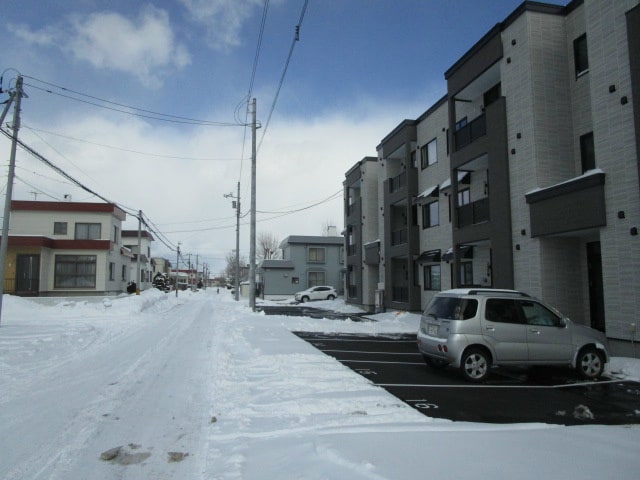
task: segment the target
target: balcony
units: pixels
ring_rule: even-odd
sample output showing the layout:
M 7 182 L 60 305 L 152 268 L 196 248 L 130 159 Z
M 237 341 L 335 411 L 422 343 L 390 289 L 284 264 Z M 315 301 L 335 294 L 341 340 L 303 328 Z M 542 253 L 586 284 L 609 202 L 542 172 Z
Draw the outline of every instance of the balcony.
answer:
M 407 176 L 406 171 L 394 177 L 389 179 L 389 192 L 392 193 L 406 187 L 407 185 Z
M 486 117 L 484 113 L 454 133 L 454 144 L 455 152 L 470 144 L 481 137 L 486 135 Z
M 404 244 L 408 243 L 407 242 L 408 236 L 408 232 L 406 226 L 405 228 L 399 229 L 391 232 L 391 245 L 394 246 Z
M 490 220 L 489 205 L 489 198 L 487 197 L 463 206 L 462 206 L 457 209 L 458 227 L 464 227 L 481 223 L 486 222 Z

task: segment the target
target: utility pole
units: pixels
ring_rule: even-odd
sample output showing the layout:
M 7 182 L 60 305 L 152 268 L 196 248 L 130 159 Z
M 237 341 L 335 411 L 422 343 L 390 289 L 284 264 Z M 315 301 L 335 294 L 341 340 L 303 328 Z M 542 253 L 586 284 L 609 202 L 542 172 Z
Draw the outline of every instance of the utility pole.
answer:
M 6 261 L 9 238 L 8 236 L 13 184 L 15 173 L 15 160 L 18 136 L 18 132 L 20 127 L 20 111 L 21 99 L 24 94 L 22 89 L 23 77 L 18 75 L 15 88 L 10 94 L 10 97 L 5 108 L 0 117 L 0 129 L 11 104 L 15 99 L 13 122 L 13 131 L 9 166 L 5 200 L 1 242 L 0 247 L 0 319 L 2 314 L 2 301 L 4 293 L 4 285 Z
M 178 282 L 179 266 L 180 248 L 180 244 L 179 241 L 177 247 L 176 266 L 175 287 L 175 293 L 176 299 L 178 296 Z
M 240 214 L 241 210 L 240 197 L 240 182 L 238 182 L 237 187 L 237 195 L 235 198 L 232 193 L 224 194 L 224 197 L 229 198 L 234 198 L 237 200 L 232 202 L 233 207 L 236 209 L 236 241 L 235 270 L 234 293 L 234 297 L 235 301 L 239 301 L 240 277 L 240 266 L 239 245 L 240 223 Z
M 249 306 L 255 311 L 256 294 L 255 275 L 256 243 L 256 133 L 257 129 L 256 118 L 256 99 L 253 97 L 252 106 L 252 157 L 251 180 L 251 207 L 250 230 L 250 244 L 249 287 Z
M 141 253 L 142 255 L 141 248 L 141 237 L 142 215 L 142 211 L 139 209 L 138 216 L 139 223 L 138 228 L 138 247 L 137 264 L 136 287 L 136 295 L 140 295 L 141 279 Z

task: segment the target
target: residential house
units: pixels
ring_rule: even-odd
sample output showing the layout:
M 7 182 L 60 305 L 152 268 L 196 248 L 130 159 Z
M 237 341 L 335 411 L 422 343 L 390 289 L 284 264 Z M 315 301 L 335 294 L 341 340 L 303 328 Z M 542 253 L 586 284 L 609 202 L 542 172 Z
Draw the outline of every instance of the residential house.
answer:
M 130 254 L 121 241 L 121 225 L 127 216 L 117 205 L 103 203 L 24 201 L 13 201 L 11 205 L 10 231 L 5 273 L 5 292 L 20 295 L 51 296 L 104 295 L 123 293 L 129 279 Z
M 384 290 L 384 306 L 421 310 L 436 290 L 456 287 L 474 285 L 519 289 L 547 300 L 576 321 L 605 331 L 616 354 L 633 354 L 633 345 L 638 339 L 635 317 L 640 289 L 640 79 L 640 1 L 574 0 L 563 6 L 526 1 L 493 28 L 445 72 L 447 94 L 418 119 L 402 121 L 378 146 L 380 174 L 377 206 L 380 247 L 379 290 Z
M 258 266 L 257 272 L 258 278 L 258 288 L 263 297 L 274 295 L 292 295 L 299 291 L 318 285 L 326 285 L 333 286 L 340 295 L 343 291 L 343 267 L 344 237 L 334 235 L 330 236 L 289 236 L 282 241 L 279 247 L 282 251 L 282 260 L 263 260 Z
M 123 245 L 131 251 L 133 255 L 130 267 L 130 281 L 135 282 L 140 290 L 151 288 L 151 283 L 153 279 L 153 266 L 151 260 L 151 244 L 154 240 L 153 236 L 148 231 L 128 230 L 122 230 L 122 237 Z M 138 268 L 140 273 L 138 278 Z

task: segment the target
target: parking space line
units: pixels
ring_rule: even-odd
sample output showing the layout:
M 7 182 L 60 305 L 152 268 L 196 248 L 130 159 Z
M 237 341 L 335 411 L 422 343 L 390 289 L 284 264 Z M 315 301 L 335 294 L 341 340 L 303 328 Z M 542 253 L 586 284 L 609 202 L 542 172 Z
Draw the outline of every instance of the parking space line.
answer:
M 451 385 L 447 384 L 440 385 L 430 384 L 394 384 L 390 383 L 380 384 L 376 384 L 377 386 L 388 387 L 432 388 L 481 388 L 504 389 L 554 389 L 572 387 L 576 387 L 593 386 L 605 384 L 620 383 L 620 379 L 616 381 L 590 382 L 577 383 L 560 385 L 523 385 L 501 384 L 455 384 Z
M 344 359 L 342 360 L 338 360 L 342 363 L 365 363 L 370 364 L 368 363 L 383 364 L 389 364 L 410 365 L 424 365 L 424 362 L 402 362 L 384 361 L 362 360 L 352 360 Z
M 323 352 L 330 352 L 353 353 L 368 354 L 391 355 L 410 355 L 419 356 L 419 353 L 391 352 L 367 351 L 350 350 L 330 349 L 319 349 Z

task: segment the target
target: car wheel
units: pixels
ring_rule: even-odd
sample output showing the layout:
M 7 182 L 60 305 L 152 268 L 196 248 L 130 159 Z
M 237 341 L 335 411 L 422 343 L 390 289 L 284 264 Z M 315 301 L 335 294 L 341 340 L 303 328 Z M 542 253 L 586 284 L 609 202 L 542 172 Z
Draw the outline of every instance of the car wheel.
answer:
M 304 303 L 308 302 L 311 299 L 308 296 L 304 296 L 301 298 L 301 302 Z
M 435 359 L 431 357 L 424 355 L 423 357 L 425 362 L 430 368 L 437 369 L 443 369 L 447 367 L 448 366 L 448 362 L 444 360 L 439 359 Z
M 470 348 L 463 354 L 460 368 L 464 378 L 469 381 L 474 382 L 482 382 L 488 377 L 491 364 L 491 360 L 489 355 L 485 350 L 478 348 Z
M 605 361 L 604 356 L 600 351 L 593 347 L 586 347 L 579 352 L 576 364 L 577 371 L 584 379 L 596 379 L 600 377 L 604 371 Z
M 331 295 L 328 295 L 327 299 L 330 300 L 334 300 L 336 298 L 333 294 L 329 294 Z

